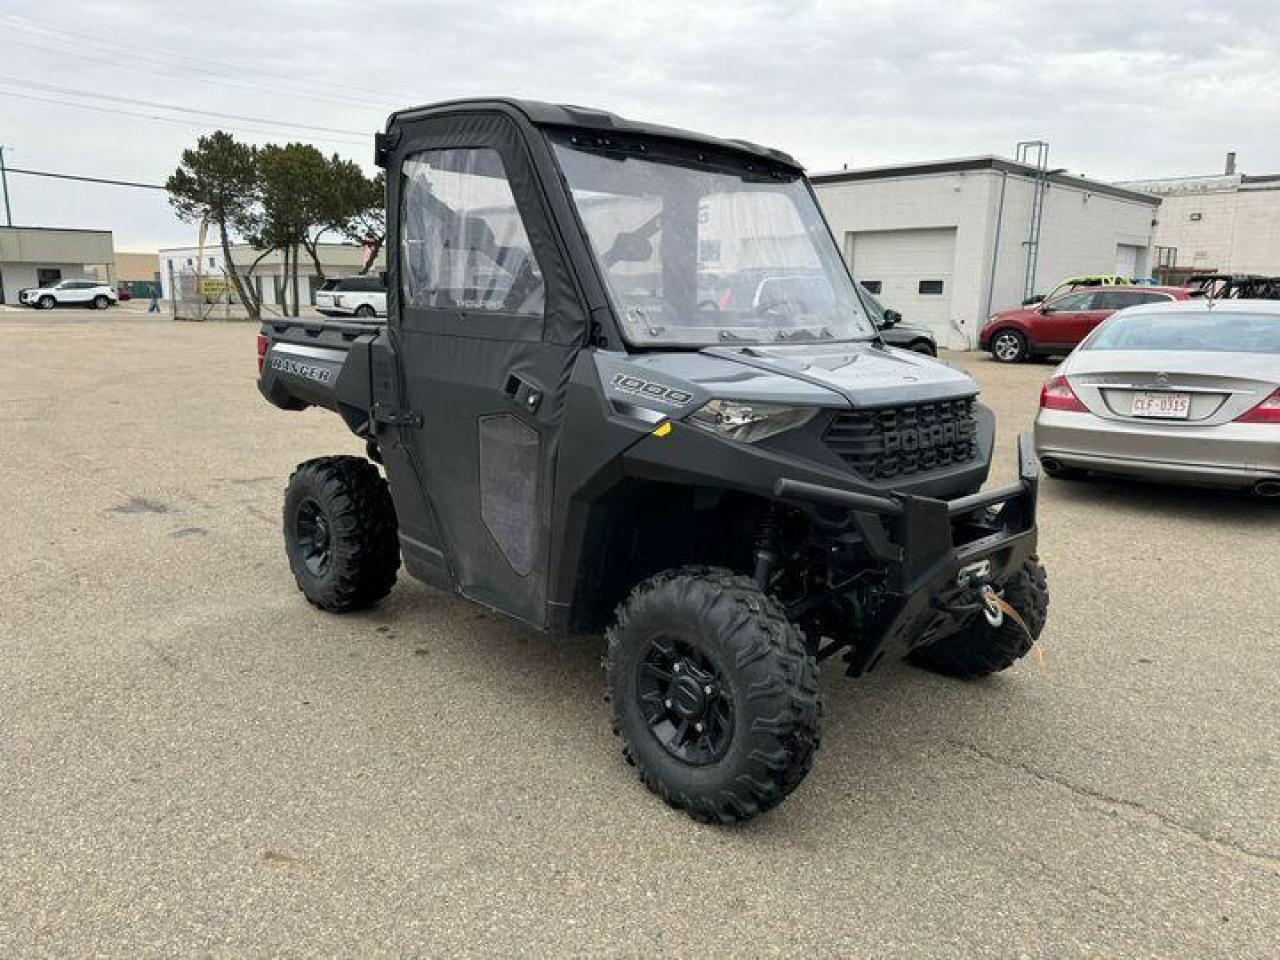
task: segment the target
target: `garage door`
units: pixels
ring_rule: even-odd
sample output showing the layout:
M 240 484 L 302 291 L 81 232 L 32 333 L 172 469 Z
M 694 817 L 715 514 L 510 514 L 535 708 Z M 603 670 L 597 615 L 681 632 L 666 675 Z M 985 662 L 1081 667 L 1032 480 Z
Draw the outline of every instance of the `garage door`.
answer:
M 1143 248 L 1135 245 L 1123 244 L 1117 244 L 1116 253 L 1116 275 L 1134 279 L 1138 276 L 1138 266 Z
M 901 312 L 905 320 L 930 327 L 941 342 L 947 342 L 952 316 L 950 306 L 955 257 L 956 229 L 952 228 L 851 232 L 846 235 L 846 251 L 854 278 L 867 283 L 885 305 Z

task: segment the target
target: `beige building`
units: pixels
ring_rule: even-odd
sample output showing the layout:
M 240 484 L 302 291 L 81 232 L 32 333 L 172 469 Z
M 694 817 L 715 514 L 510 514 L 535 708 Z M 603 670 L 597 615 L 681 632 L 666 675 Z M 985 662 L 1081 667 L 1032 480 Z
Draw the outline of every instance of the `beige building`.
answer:
M 1176 270 L 1175 276 L 1196 272 L 1250 273 L 1280 276 L 1280 174 L 1252 176 L 1235 172 L 1235 156 L 1230 154 L 1223 174 L 1124 182 L 1117 186 L 1143 191 L 1162 199 L 1154 240 L 1159 268 Z
M 115 255 L 116 280 L 119 285 L 127 288 L 134 297 L 150 296 L 152 292 L 159 293 L 161 279 L 158 253 L 125 252 L 117 251 Z
M 55 283 L 60 280 L 86 278 L 115 283 L 115 259 L 111 231 L 33 227 L 0 227 L 0 304 L 18 304 L 18 290 Z

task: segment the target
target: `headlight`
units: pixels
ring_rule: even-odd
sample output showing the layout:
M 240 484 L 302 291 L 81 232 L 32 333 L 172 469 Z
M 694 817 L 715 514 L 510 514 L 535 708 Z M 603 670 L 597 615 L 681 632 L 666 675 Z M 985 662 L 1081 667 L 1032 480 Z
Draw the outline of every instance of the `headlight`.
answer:
M 689 418 L 692 423 L 734 440 L 751 443 L 803 425 L 813 418 L 821 407 L 800 407 L 763 403 L 722 400 L 717 399 L 707 403 Z

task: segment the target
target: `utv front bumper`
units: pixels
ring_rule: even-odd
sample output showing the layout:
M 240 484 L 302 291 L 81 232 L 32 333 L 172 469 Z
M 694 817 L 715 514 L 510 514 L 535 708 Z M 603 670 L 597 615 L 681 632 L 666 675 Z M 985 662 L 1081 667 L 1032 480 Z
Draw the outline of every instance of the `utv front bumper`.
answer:
M 776 481 L 773 492 L 779 499 L 847 509 L 869 550 L 884 567 L 885 581 L 873 610 L 866 610 L 865 598 L 859 595 L 851 606 L 866 611 L 854 638 L 838 639 L 820 652 L 820 657 L 848 648 L 849 674 L 863 674 L 887 655 L 896 657 L 962 629 L 979 613 L 978 592 L 985 583 L 998 588 L 1016 574 L 1035 552 L 1037 540 L 1036 513 L 1039 471 L 1030 435 L 1022 434 L 1018 439 L 1019 479 L 1015 483 L 949 501 L 905 494 L 879 496 L 784 478 Z

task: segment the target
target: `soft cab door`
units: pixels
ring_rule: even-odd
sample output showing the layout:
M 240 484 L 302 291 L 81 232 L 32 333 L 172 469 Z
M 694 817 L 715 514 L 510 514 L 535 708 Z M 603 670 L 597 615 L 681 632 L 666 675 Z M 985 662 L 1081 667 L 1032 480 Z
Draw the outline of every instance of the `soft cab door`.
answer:
M 454 585 L 467 596 L 540 627 L 547 624 L 546 595 L 553 481 L 559 445 L 564 387 L 586 325 L 579 294 L 556 239 L 537 170 L 537 151 L 546 149 L 536 130 L 524 130 L 514 116 L 470 110 L 403 121 L 388 167 L 390 324 L 402 361 L 405 407 L 421 418 L 403 429 L 409 436 Z M 407 561 L 415 545 L 404 543 Z

